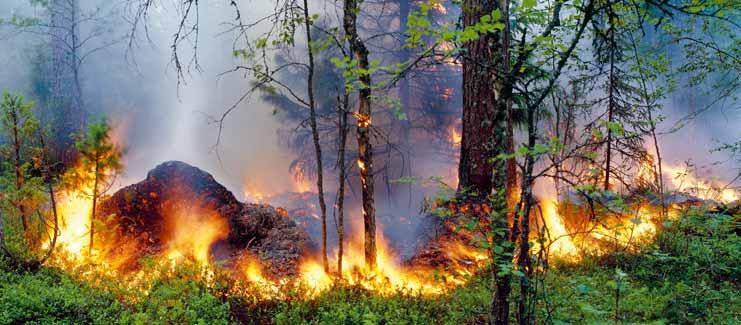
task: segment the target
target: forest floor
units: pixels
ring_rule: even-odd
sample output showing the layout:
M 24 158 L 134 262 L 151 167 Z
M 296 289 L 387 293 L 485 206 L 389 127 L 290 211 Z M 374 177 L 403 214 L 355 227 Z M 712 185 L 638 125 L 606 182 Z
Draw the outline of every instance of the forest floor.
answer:
M 259 298 L 249 287 L 240 289 L 243 294 L 234 294 L 236 283 L 213 276 L 205 277 L 187 266 L 147 280 L 146 290 L 137 290 L 122 285 L 117 279 L 104 276 L 91 276 L 83 269 L 68 270 L 46 266 L 34 272 L 19 272 L 0 262 L 0 324 L 37 323 L 135 323 L 139 324 L 176 323 L 226 324 L 230 323 L 321 324 L 474 324 L 487 322 L 491 293 L 491 279 L 485 274 L 476 275 L 466 285 L 441 296 L 420 296 L 404 293 L 381 296 L 352 286 L 340 285 L 307 299 L 298 286 L 278 299 Z M 549 270 L 539 277 L 534 308 L 537 323 L 555 324 L 562 323 L 588 324 L 603 323 L 681 324 L 741 324 L 741 216 L 691 212 L 674 222 L 665 224 L 653 243 L 645 247 L 638 253 L 617 252 L 601 256 L 584 256 L 577 262 L 552 261 Z M 514 311 L 519 292 L 515 289 L 511 299 Z

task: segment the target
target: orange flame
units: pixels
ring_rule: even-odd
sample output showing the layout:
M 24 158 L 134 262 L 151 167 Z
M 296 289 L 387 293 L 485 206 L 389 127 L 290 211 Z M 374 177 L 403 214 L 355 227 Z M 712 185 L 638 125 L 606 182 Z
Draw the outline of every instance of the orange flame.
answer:
M 170 231 L 169 237 L 165 240 L 167 248 L 164 255 L 168 260 L 173 261 L 186 257 L 191 257 L 203 265 L 209 265 L 209 253 L 211 245 L 217 241 L 226 238 L 229 230 L 226 220 L 220 217 L 215 213 L 211 211 L 198 211 L 202 209 L 194 209 L 185 210 L 179 209 L 176 211 L 169 211 L 167 219 L 167 227 Z
M 92 198 L 82 193 L 92 192 L 92 185 L 87 184 L 77 191 L 71 191 L 62 194 L 62 197 L 57 207 L 59 216 L 59 232 L 57 240 L 57 247 L 68 253 L 74 259 L 81 260 L 86 257 L 89 244 L 90 222 L 92 203 Z
M 458 128 L 453 125 L 451 125 L 448 129 L 449 137 L 449 141 L 455 146 L 460 146 L 462 139 L 462 135 L 458 129 Z
M 726 187 L 719 179 L 702 179 L 691 173 L 688 169 L 677 166 L 664 166 L 663 170 L 675 190 L 688 193 L 704 200 L 712 200 L 721 202 L 726 204 L 734 201 L 739 200 L 739 193 L 735 189 Z

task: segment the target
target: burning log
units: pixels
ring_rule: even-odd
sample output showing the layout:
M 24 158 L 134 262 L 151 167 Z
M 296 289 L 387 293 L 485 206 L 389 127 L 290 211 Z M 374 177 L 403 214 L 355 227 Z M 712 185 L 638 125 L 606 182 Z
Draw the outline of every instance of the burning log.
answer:
M 166 254 L 170 258 L 190 256 L 203 263 L 219 260 L 228 264 L 249 249 L 249 254 L 260 258 L 269 273 L 277 275 L 292 274 L 296 272 L 298 260 L 308 246 L 308 235 L 287 217 L 286 211 L 265 205 L 245 204 L 238 201 L 230 191 L 220 184 L 208 173 L 182 162 L 170 161 L 161 164 L 149 172 L 145 180 L 121 189 L 101 204 L 100 215 L 113 215 L 113 226 L 117 227 L 119 237 L 136 242 L 137 252 L 131 256 L 127 256 L 129 267 L 135 266 L 140 256 Z

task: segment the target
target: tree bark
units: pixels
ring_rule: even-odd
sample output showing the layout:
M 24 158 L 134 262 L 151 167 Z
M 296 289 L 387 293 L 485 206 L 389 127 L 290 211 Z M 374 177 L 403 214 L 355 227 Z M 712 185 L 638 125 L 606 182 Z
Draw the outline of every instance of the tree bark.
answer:
M 498 39 L 491 33 L 484 33 L 477 39 L 464 44 L 465 54 L 463 61 L 463 108 L 461 149 L 459 167 L 459 178 L 458 191 L 468 193 L 469 198 L 484 201 L 492 191 L 493 171 L 493 165 L 490 159 L 494 154 L 495 99 L 493 79 L 495 74 L 494 68 L 495 56 L 492 46 Z M 462 11 L 464 28 L 477 24 L 482 16 L 489 14 L 497 8 L 495 1 L 491 0 L 466 0 L 463 5 Z
M 94 171 L 95 175 L 94 180 L 92 198 L 92 205 L 90 225 L 89 255 L 91 258 L 93 253 L 94 241 L 94 234 L 96 215 L 97 200 L 99 195 L 98 190 L 99 176 L 100 170 L 99 172 L 100 167 L 98 154 L 96 152 L 95 161 L 95 166 Z
M 408 0 L 399 0 L 399 31 L 402 35 L 402 39 L 406 40 L 408 18 L 411 8 L 411 2 Z M 406 76 L 399 81 L 399 98 L 402 109 L 408 109 L 410 104 L 410 92 L 411 92 L 409 80 Z M 408 62 L 411 57 L 411 52 L 409 48 L 402 46 L 399 59 L 401 63 Z M 406 126 L 408 131 L 408 125 L 404 125 Z M 407 139 L 401 139 L 406 141 Z
M 1 209 L 0 211 L 0 256 L 5 253 L 5 244 L 4 225 L 4 214 L 3 216 Z M 1 194 L 0 195 L 0 200 L 4 199 L 3 198 Z
M 364 249 L 366 266 L 370 269 L 376 269 L 376 232 L 374 198 L 373 159 L 372 146 L 370 141 L 371 113 L 371 77 L 369 73 L 369 53 L 357 30 L 357 14 L 360 10 L 359 5 L 360 0 L 345 0 L 343 24 L 346 36 L 350 45 L 350 50 L 356 63 L 359 76 L 357 124 L 358 156 L 358 162 L 362 187 L 362 211 L 364 223 Z
M 494 159 L 499 154 L 514 150 L 511 128 L 512 120 L 510 111 L 511 87 L 507 87 L 509 71 L 509 11 L 509 2 L 505 0 L 466 0 L 463 4 L 462 13 L 463 27 L 473 26 L 480 22 L 482 16 L 491 14 L 497 9 L 501 14 L 499 22 L 505 25 L 504 33 L 497 31 L 483 34 L 477 39 L 464 44 L 465 54 L 463 61 L 463 103 L 462 134 L 458 191 L 465 201 L 487 205 L 491 203 L 491 210 L 495 212 L 496 220 L 491 220 L 492 234 L 492 277 L 495 289 L 492 295 L 491 313 L 493 324 L 508 324 L 509 318 L 510 274 L 498 275 L 500 266 L 511 265 L 511 255 L 494 253 L 494 248 L 509 241 L 509 229 L 507 203 L 512 195 L 513 184 L 516 170 L 510 170 L 513 164 Z M 504 196 L 496 195 L 489 201 L 493 189 Z M 490 216 L 483 214 L 472 217 L 483 219 Z
M 322 238 L 322 260 L 324 271 L 329 273 L 329 268 L 327 248 L 327 209 L 325 201 L 323 185 L 323 171 L 322 152 L 317 124 L 316 103 L 314 91 L 314 79 L 315 67 L 314 54 L 312 46 L 311 24 L 308 6 L 308 0 L 303 1 L 304 22 L 307 44 L 308 58 L 309 62 L 308 66 L 307 89 L 309 102 L 310 116 L 310 126 L 315 149 L 315 153 L 317 173 L 317 185 L 318 197 L 321 214 Z
M 533 199 L 533 187 L 535 180 L 533 176 L 533 171 L 536 160 L 532 154 L 528 154 L 525 159 L 525 169 L 523 175 L 523 181 L 521 189 L 522 198 L 518 207 L 521 207 L 522 214 L 519 217 L 519 253 L 517 258 L 519 271 L 523 273 L 519 280 L 520 288 L 520 293 L 518 303 L 518 311 L 517 316 L 519 324 L 532 324 L 532 318 L 531 311 L 529 307 L 530 297 L 530 284 L 531 272 L 529 236 L 530 232 L 530 216 Z M 536 107 L 528 108 L 527 114 L 528 136 L 528 149 L 533 150 L 536 144 L 537 136 L 537 122 L 535 118 L 535 113 Z M 510 239 L 513 243 L 517 241 L 516 234 Z M 517 225 L 513 225 L 513 229 L 515 234 L 517 233 Z
M 43 131 L 39 131 L 39 138 L 43 153 L 43 157 L 42 157 L 44 177 L 47 184 L 47 188 L 49 193 L 54 225 L 53 233 L 49 247 L 44 257 L 39 262 L 42 266 L 52 255 L 57 243 L 59 232 L 59 220 L 57 208 L 57 204 L 54 190 L 52 173 L 49 162 L 48 148 L 43 135 Z
M 50 108 L 54 110 L 55 126 L 54 142 L 61 148 L 65 149 L 62 158 L 66 164 L 72 163 L 74 156 L 72 145 L 69 135 L 81 130 L 84 126 L 86 117 L 83 107 L 79 71 L 79 50 L 81 46 L 79 38 L 79 0 L 52 0 L 49 4 L 51 32 L 50 45 L 51 52 L 50 97 Z
M 611 49 L 609 62 L 610 66 L 610 71 L 608 85 L 609 89 L 608 98 L 608 119 L 607 132 L 605 171 L 604 188 L 605 192 L 610 190 L 610 178 L 612 154 L 612 131 L 613 115 L 616 103 L 615 96 L 617 95 L 615 92 L 616 83 L 615 78 L 615 56 L 614 49 Z M 610 41 L 614 47 L 615 42 L 614 35 L 615 31 L 610 26 Z
M 496 31 L 480 35 L 478 39 L 464 44 L 465 54 L 463 61 L 463 126 L 459 172 L 459 181 L 458 192 L 466 201 L 490 205 L 496 219 L 491 221 L 492 235 L 492 274 L 495 290 L 492 295 L 491 313 L 493 322 L 497 324 L 507 324 L 509 320 L 510 275 L 498 275 L 499 266 L 511 265 L 511 255 L 494 253 L 494 248 L 509 241 L 508 202 L 513 195 L 516 173 L 512 168 L 516 165 L 494 158 L 499 154 L 515 150 L 512 138 L 512 118 L 510 113 L 512 92 L 509 77 L 509 0 L 467 0 L 462 4 L 463 28 L 476 25 L 484 15 L 489 15 L 497 9 L 501 14 L 499 22 L 505 26 L 504 32 Z M 472 217 L 484 219 L 490 216 L 483 214 Z M 493 189 L 499 192 L 489 201 Z
M 13 141 L 13 147 L 14 159 L 13 166 L 16 179 L 15 180 L 16 192 L 20 193 L 24 183 L 24 176 L 22 170 L 21 147 L 23 146 L 21 138 L 20 140 L 19 130 L 21 122 L 20 119 L 20 106 L 18 106 L 23 104 L 17 101 L 16 106 L 10 108 L 11 112 L 10 117 L 12 125 Z M 28 223 L 27 216 L 23 202 L 18 201 L 14 203 L 20 214 L 25 239 L 28 235 Z M 12 102 L 11 105 L 15 105 Z
M 336 202 L 337 202 L 338 217 L 336 223 L 338 239 L 338 247 L 337 266 L 338 278 L 342 278 L 344 246 L 344 198 L 345 194 L 346 168 L 346 164 L 345 160 L 348 129 L 348 111 L 349 95 L 345 90 L 339 109 L 339 128 L 340 135 L 338 153 L 338 160 L 339 172 L 338 179 L 339 185 Z

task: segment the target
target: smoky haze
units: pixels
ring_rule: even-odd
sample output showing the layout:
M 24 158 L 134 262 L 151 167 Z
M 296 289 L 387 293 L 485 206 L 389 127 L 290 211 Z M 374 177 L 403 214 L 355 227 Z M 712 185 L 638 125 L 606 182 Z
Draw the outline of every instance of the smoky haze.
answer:
M 150 10 L 148 34 L 140 27 L 137 42 L 129 49 L 127 35 L 132 27 L 122 18 L 130 14 L 125 6 L 108 0 L 81 0 L 81 11 L 89 12 L 99 7 L 108 30 L 89 44 L 91 49 L 114 40 L 118 42 L 91 55 L 82 66 L 82 94 L 85 108 L 94 116 L 109 116 L 116 129 L 116 137 L 128 148 L 124 159 L 125 171 L 117 185 L 122 186 L 142 180 L 148 171 L 161 162 L 169 160 L 181 160 L 208 171 L 238 197 L 244 199 L 244 190 L 259 191 L 267 196 L 297 190 L 288 168 L 295 155 L 281 143 L 277 132 L 281 126 L 273 114 L 274 108 L 255 96 L 241 103 L 224 122 L 220 145 L 216 147 L 218 128 L 211 121 L 235 103 L 250 86 L 250 79 L 239 73 L 220 74 L 233 68 L 237 61 L 232 55 L 234 36 L 223 23 L 234 17 L 234 9 L 225 1 L 213 1 L 199 7 L 199 31 L 197 55 L 200 70 L 186 67 L 184 79 L 180 81 L 172 63 L 172 40 L 181 16 L 176 0 Z M 701 166 L 728 159 L 724 153 L 709 153 L 719 143 L 741 140 L 741 110 L 725 107 L 722 120 L 716 111 L 709 112 L 679 131 L 661 137 L 662 151 L 668 163 L 677 164 L 690 158 Z M 31 94 L 35 61 L 47 38 L 33 33 L 20 33 L 5 25 L 0 32 L 0 88 L 24 94 Z M 667 129 L 676 118 L 698 109 L 702 104 L 701 96 L 682 93 L 672 97 L 665 103 L 664 115 L 671 116 L 662 127 Z M 418 207 L 424 193 L 402 193 L 403 203 L 398 206 L 383 201 L 379 202 L 379 217 L 397 214 L 419 214 Z M 451 160 L 439 161 L 441 157 L 412 157 L 421 160 L 412 175 L 454 177 L 448 174 L 456 162 Z M 5 0 L 0 3 L 0 17 L 7 18 L 13 15 L 45 17 L 43 10 L 31 6 L 28 0 Z M 242 1 L 239 6 L 246 21 L 266 15 L 272 8 L 270 1 Z M 182 60 L 188 64 L 193 52 L 191 39 L 178 48 Z M 384 230 L 408 237 L 407 228 L 393 229 L 387 225 Z M 726 177 L 730 168 L 726 166 L 714 170 Z M 83 26 L 80 32 L 83 36 L 90 31 L 90 26 Z M 358 212 L 348 206 L 348 215 Z M 687 98 L 696 98 L 695 105 Z
M 130 49 L 126 37 L 132 27 L 121 18 L 128 13 L 123 5 L 111 5 L 110 1 L 80 1 L 81 12 L 91 12 L 100 7 L 98 14 L 106 25 L 107 31 L 84 48 L 82 52 L 116 40 L 115 44 L 90 55 L 81 68 L 84 107 L 93 117 L 108 116 L 116 129 L 116 135 L 127 149 L 124 161 L 126 167 L 119 184 L 124 185 L 143 179 L 147 171 L 165 160 L 181 160 L 207 170 L 239 197 L 245 180 L 269 193 L 291 190 L 292 182 L 287 172 L 292 156 L 277 143 L 277 122 L 272 116 L 272 108 L 255 99 L 242 103 L 225 122 L 220 145 L 216 149 L 217 127 L 209 121 L 235 103 L 249 85 L 249 80 L 238 74 L 218 75 L 233 67 L 232 47 L 233 35 L 223 32 L 225 28 L 221 23 L 233 16 L 233 8 L 227 5 L 201 5 L 199 13 L 198 63 L 202 69 L 187 71 L 180 85 L 171 60 L 171 45 L 180 13 L 174 2 L 151 10 L 147 36 L 141 27 L 137 43 Z M 26 94 L 30 92 L 35 52 L 41 51 L 45 38 L 31 33 L 18 33 L 14 28 L 4 27 L 2 33 L 3 50 L 0 54 L 0 88 Z M 0 3 L 3 18 L 16 14 L 20 16 L 45 18 L 44 10 L 30 6 L 28 0 L 13 0 Z M 269 11 L 268 2 L 251 0 L 249 13 L 255 17 Z M 193 51 L 188 42 L 178 50 L 189 61 Z M 85 37 L 91 27 L 82 25 L 80 36 Z

